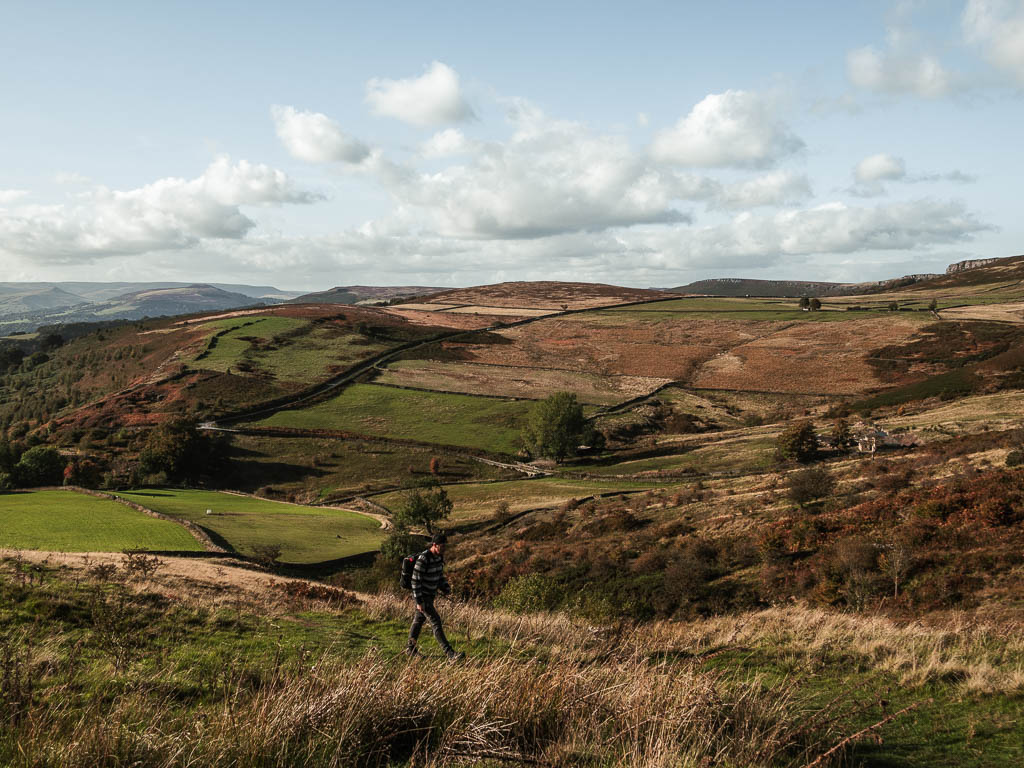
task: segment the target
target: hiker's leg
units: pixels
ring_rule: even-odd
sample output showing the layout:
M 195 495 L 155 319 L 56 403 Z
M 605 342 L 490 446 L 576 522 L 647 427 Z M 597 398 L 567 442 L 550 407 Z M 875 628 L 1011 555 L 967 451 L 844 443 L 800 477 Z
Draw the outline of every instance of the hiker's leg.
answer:
M 422 627 L 427 618 L 426 614 L 414 608 L 414 617 L 409 633 L 408 644 L 413 647 L 416 643 L 420 634 Z
M 441 618 L 434 605 L 433 598 L 428 601 L 424 601 L 422 604 L 426 618 L 429 618 L 432 626 L 434 636 L 440 646 L 447 655 L 452 655 L 454 650 L 447 639 L 443 629 Z

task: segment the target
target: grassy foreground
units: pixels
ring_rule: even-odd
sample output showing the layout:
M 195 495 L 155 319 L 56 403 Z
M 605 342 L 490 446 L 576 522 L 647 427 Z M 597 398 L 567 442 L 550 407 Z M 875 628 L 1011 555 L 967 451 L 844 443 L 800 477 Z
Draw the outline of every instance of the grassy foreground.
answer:
M 214 533 L 235 551 L 248 556 L 259 555 L 264 547 L 281 546 L 280 562 L 309 563 L 325 561 L 376 550 L 382 537 L 379 523 L 374 519 L 348 511 L 300 506 L 226 493 L 194 490 L 162 489 L 121 492 L 120 496 L 166 515 L 191 521 Z
M 0 560 L 0 699 L 0 764 L 14 766 L 344 766 L 540 765 L 575 766 L 983 766 L 1012 765 L 1023 756 L 1017 724 L 1022 713 L 1019 635 L 999 635 L 978 627 L 900 628 L 886 622 L 790 607 L 689 624 L 594 627 L 561 615 L 516 616 L 467 605 L 443 604 L 455 643 L 470 655 L 462 667 L 444 663 L 430 639 L 423 639 L 424 657 L 411 662 L 402 655 L 408 602 L 384 595 L 359 602 L 346 592 L 321 585 L 237 574 L 229 566 L 164 560 L 149 580 L 138 580 L 115 563 L 44 567 Z
M 27 549 L 72 552 L 119 552 L 125 549 L 143 548 L 160 551 L 202 551 L 202 546 L 182 526 L 148 516 L 117 502 L 70 491 L 52 490 L 31 492 L 0 494 L 0 548 Z

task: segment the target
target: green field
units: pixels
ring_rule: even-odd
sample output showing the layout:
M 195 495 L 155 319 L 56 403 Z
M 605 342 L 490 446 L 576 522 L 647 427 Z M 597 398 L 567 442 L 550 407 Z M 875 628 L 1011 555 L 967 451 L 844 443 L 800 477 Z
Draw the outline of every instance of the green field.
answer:
M 624 316 L 638 321 L 677 318 L 681 316 L 713 320 L 733 320 L 787 322 L 838 322 L 860 320 L 891 314 L 888 310 L 879 309 L 868 311 L 847 311 L 843 308 L 826 306 L 820 311 L 803 311 L 798 308 L 781 305 L 776 308 L 764 306 L 748 309 L 733 307 L 714 309 L 701 308 L 672 310 L 662 308 L 660 304 L 651 304 L 649 309 L 633 307 L 604 310 L 605 313 L 612 313 L 620 319 Z M 921 312 L 923 318 L 931 319 L 931 315 Z
M 492 517 L 500 502 L 507 502 L 512 513 L 533 508 L 556 505 L 574 498 L 579 499 L 595 495 L 666 487 L 664 483 L 659 484 L 630 481 L 613 481 L 577 480 L 550 477 L 527 480 L 518 480 L 492 483 L 453 485 L 446 486 L 446 491 L 454 503 L 454 509 L 449 521 L 455 523 L 471 522 Z M 398 491 L 372 497 L 375 502 L 393 510 L 401 506 L 406 492 Z
M 391 488 L 409 486 L 430 475 L 431 460 L 438 459 L 437 475 L 441 482 L 494 479 L 519 475 L 514 472 L 472 460 L 466 457 L 440 453 L 428 446 L 405 445 L 373 440 L 342 440 L 326 438 L 291 438 L 238 435 L 233 436 L 232 460 L 222 486 L 252 492 L 269 486 L 279 494 L 299 494 L 298 498 L 322 499 L 378 492 Z
M 529 402 L 411 390 L 368 384 L 357 384 L 348 387 L 339 395 L 323 403 L 301 410 L 285 410 L 258 422 L 257 426 L 340 430 L 375 436 L 405 439 L 512 454 L 516 453 L 519 433 L 533 404 Z
M 636 459 L 626 459 L 621 462 L 586 468 L 588 472 L 597 475 L 631 475 L 636 473 L 657 471 L 710 473 L 731 471 L 742 472 L 759 472 L 771 469 L 775 464 L 775 437 L 752 436 L 696 447 L 680 454 Z
M 178 551 L 202 551 L 202 547 L 184 527 L 148 516 L 117 502 L 73 492 L 55 490 L 0 494 L 0 547 L 75 552 L 119 551 L 138 548 Z
M 189 520 L 203 527 L 241 554 L 251 556 L 260 554 L 259 547 L 281 546 L 280 561 L 294 563 L 316 563 L 376 550 L 383 536 L 378 521 L 359 514 L 339 510 L 308 507 L 212 491 L 160 489 L 123 492 L 120 496 L 172 517 Z
M 281 381 L 300 381 L 306 383 L 325 378 L 333 372 L 384 351 L 393 345 L 383 343 L 366 343 L 365 337 L 346 329 L 329 326 L 319 328 L 306 319 L 268 316 L 233 318 L 208 323 L 212 345 L 191 362 L 197 368 L 225 372 L 229 369 L 238 369 L 239 364 L 266 373 Z M 227 331 L 213 341 L 213 333 Z

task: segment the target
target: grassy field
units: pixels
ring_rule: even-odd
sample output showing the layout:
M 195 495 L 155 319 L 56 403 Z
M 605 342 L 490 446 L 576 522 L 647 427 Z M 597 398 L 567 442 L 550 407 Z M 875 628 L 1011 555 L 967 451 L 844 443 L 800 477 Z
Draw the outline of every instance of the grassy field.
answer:
M 521 398 L 542 399 L 558 391 L 573 391 L 581 402 L 599 405 L 610 405 L 644 395 L 669 381 L 668 379 L 636 376 L 604 376 L 582 372 L 494 365 L 481 365 L 468 362 L 446 362 L 434 360 L 401 360 L 389 364 L 386 370 L 378 379 L 380 383 L 401 385 L 434 390 L 467 394 L 487 394 Z
M 290 563 L 316 563 L 375 550 L 383 537 L 378 521 L 347 511 L 299 506 L 231 494 L 208 491 L 167 489 L 124 492 L 119 495 L 163 514 L 191 521 L 210 531 L 237 552 L 247 556 L 260 555 L 260 547 L 281 546 L 280 561 Z
M 345 328 L 332 326 L 318 327 L 307 319 L 273 316 L 219 319 L 206 325 L 211 333 L 208 349 L 191 360 L 194 367 L 225 372 L 229 369 L 238 370 L 239 365 L 259 370 L 280 380 L 308 383 L 328 377 L 332 372 L 384 351 L 393 345 L 382 343 L 368 343 L 366 338 Z
M 455 506 L 449 522 L 457 525 L 491 518 L 500 503 L 507 502 L 512 513 L 528 509 L 559 504 L 574 498 L 578 499 L 595 495 L 624 491 L 645 490 L 656 487 L 665 487 L 643 482 L 578 480 L 550 477 L 528 480 L 517 480 L 495 483 L 451 485 L 445 487 Z M 391 492 L 373 497 L 374 501 L 390 509 L 398 509 L 404 501 L 404 492 Z
M 301 410 L 285 410 L 259 422 L 258 426 L 341 430 L 376 436 L 398 438 L 512 454 L 517 451 L 517 438 L 533 403 L 455 394 L 415 391 L 375 385 L 357 384 L 346 388 L 341 394 L 323 403 Z
M 634 459 L 625 458 L 621 461 L 587 468 L 588 472 L 597 475 L 629 475 L 647 472 L 687 472 L 710 473 L 731 471 L 740 472 L 757 472 L 771 469 L 775 464 L 775 438 L 756 434 L 727 439 L 707 445 L 695 447 L 688 451 L 673 455 Z
M 516 615 L 461 603 L 443 604 L 449 637 L 470 659 L 457 667 L 445 664 L 431 638 L 422 639 L 423 657 L 410 662 L 403 656 L 409 601 L 383 594 L 357 606 L 339 590 L 284 582 L 210 563 L 164 563 L 147 585 L 127 586 L 116 573 L 109 581 L 72 567 L 44 566 L 29 580 L 26 563 L 0 560 L 0 645 L 8 674 L 0 742 L 0 762 L 13 768 L 99 766 L 167 767 L 167 756 L 185 751 L 194 765 L 471 765 L 488 768 L 509 764 L 635 766 L 726 765 L 758 767 L 993 768 L 1022 763 L 1020 669 L 1023 654 L 1019 631 L 960 624 L 903 627 L 880 618 L 844 614 L 790 605 L 726 617 L 615 628 L 561 614 Z M 410 722 L 418 724 L 415 740 L 409 738 Z M 35 661 L 45 648 L 47 664 Z
M 117 502 L 68 491 L 53 491 L 0 494 L 0 548 L 30 549 L 72 552 L 118 552 L 125 549 L 144 548 L 152 550 L 202 551 L 202 546 L 181 526 L 151 517 Z
M 234 435 L 232 460 L 224 482 L 227 487 L 251 492 L 268 487 L 275 493 L 306 502 L 381 491 L 388 488 L 409 486 L 430 475 L 431 460 L 436 457 L 439 463 L 437 475 L 442 482 L 478 479 L 497 479 L 518 474 L 463 457 L 438 452 L 428 447 L 401 445 L 380 441 L 266 437 Z

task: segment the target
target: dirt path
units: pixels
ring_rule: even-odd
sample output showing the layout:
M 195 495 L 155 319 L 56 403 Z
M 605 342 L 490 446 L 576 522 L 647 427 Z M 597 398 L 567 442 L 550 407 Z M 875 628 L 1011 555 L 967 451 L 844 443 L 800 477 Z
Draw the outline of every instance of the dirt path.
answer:
M 158 572 L 161 577 L 167 576 L 186 582 L 194 582 L 226 588 L 241 589 L 254 594 L 263 594 L 270 583 L 284 583 L 304 580 L 285 577 L 260 570 L 255 570 L 241 561 L 230 557 L 178 557 L 158 555 L 161 564 Z M 82 571 L 100 564 L 122 565 L 126 559 L 122 553 L 98 552 L 74 553 L 48 551 L 0 549 L 0 558 L 15 558 L 30 563 L 63 566 Z

